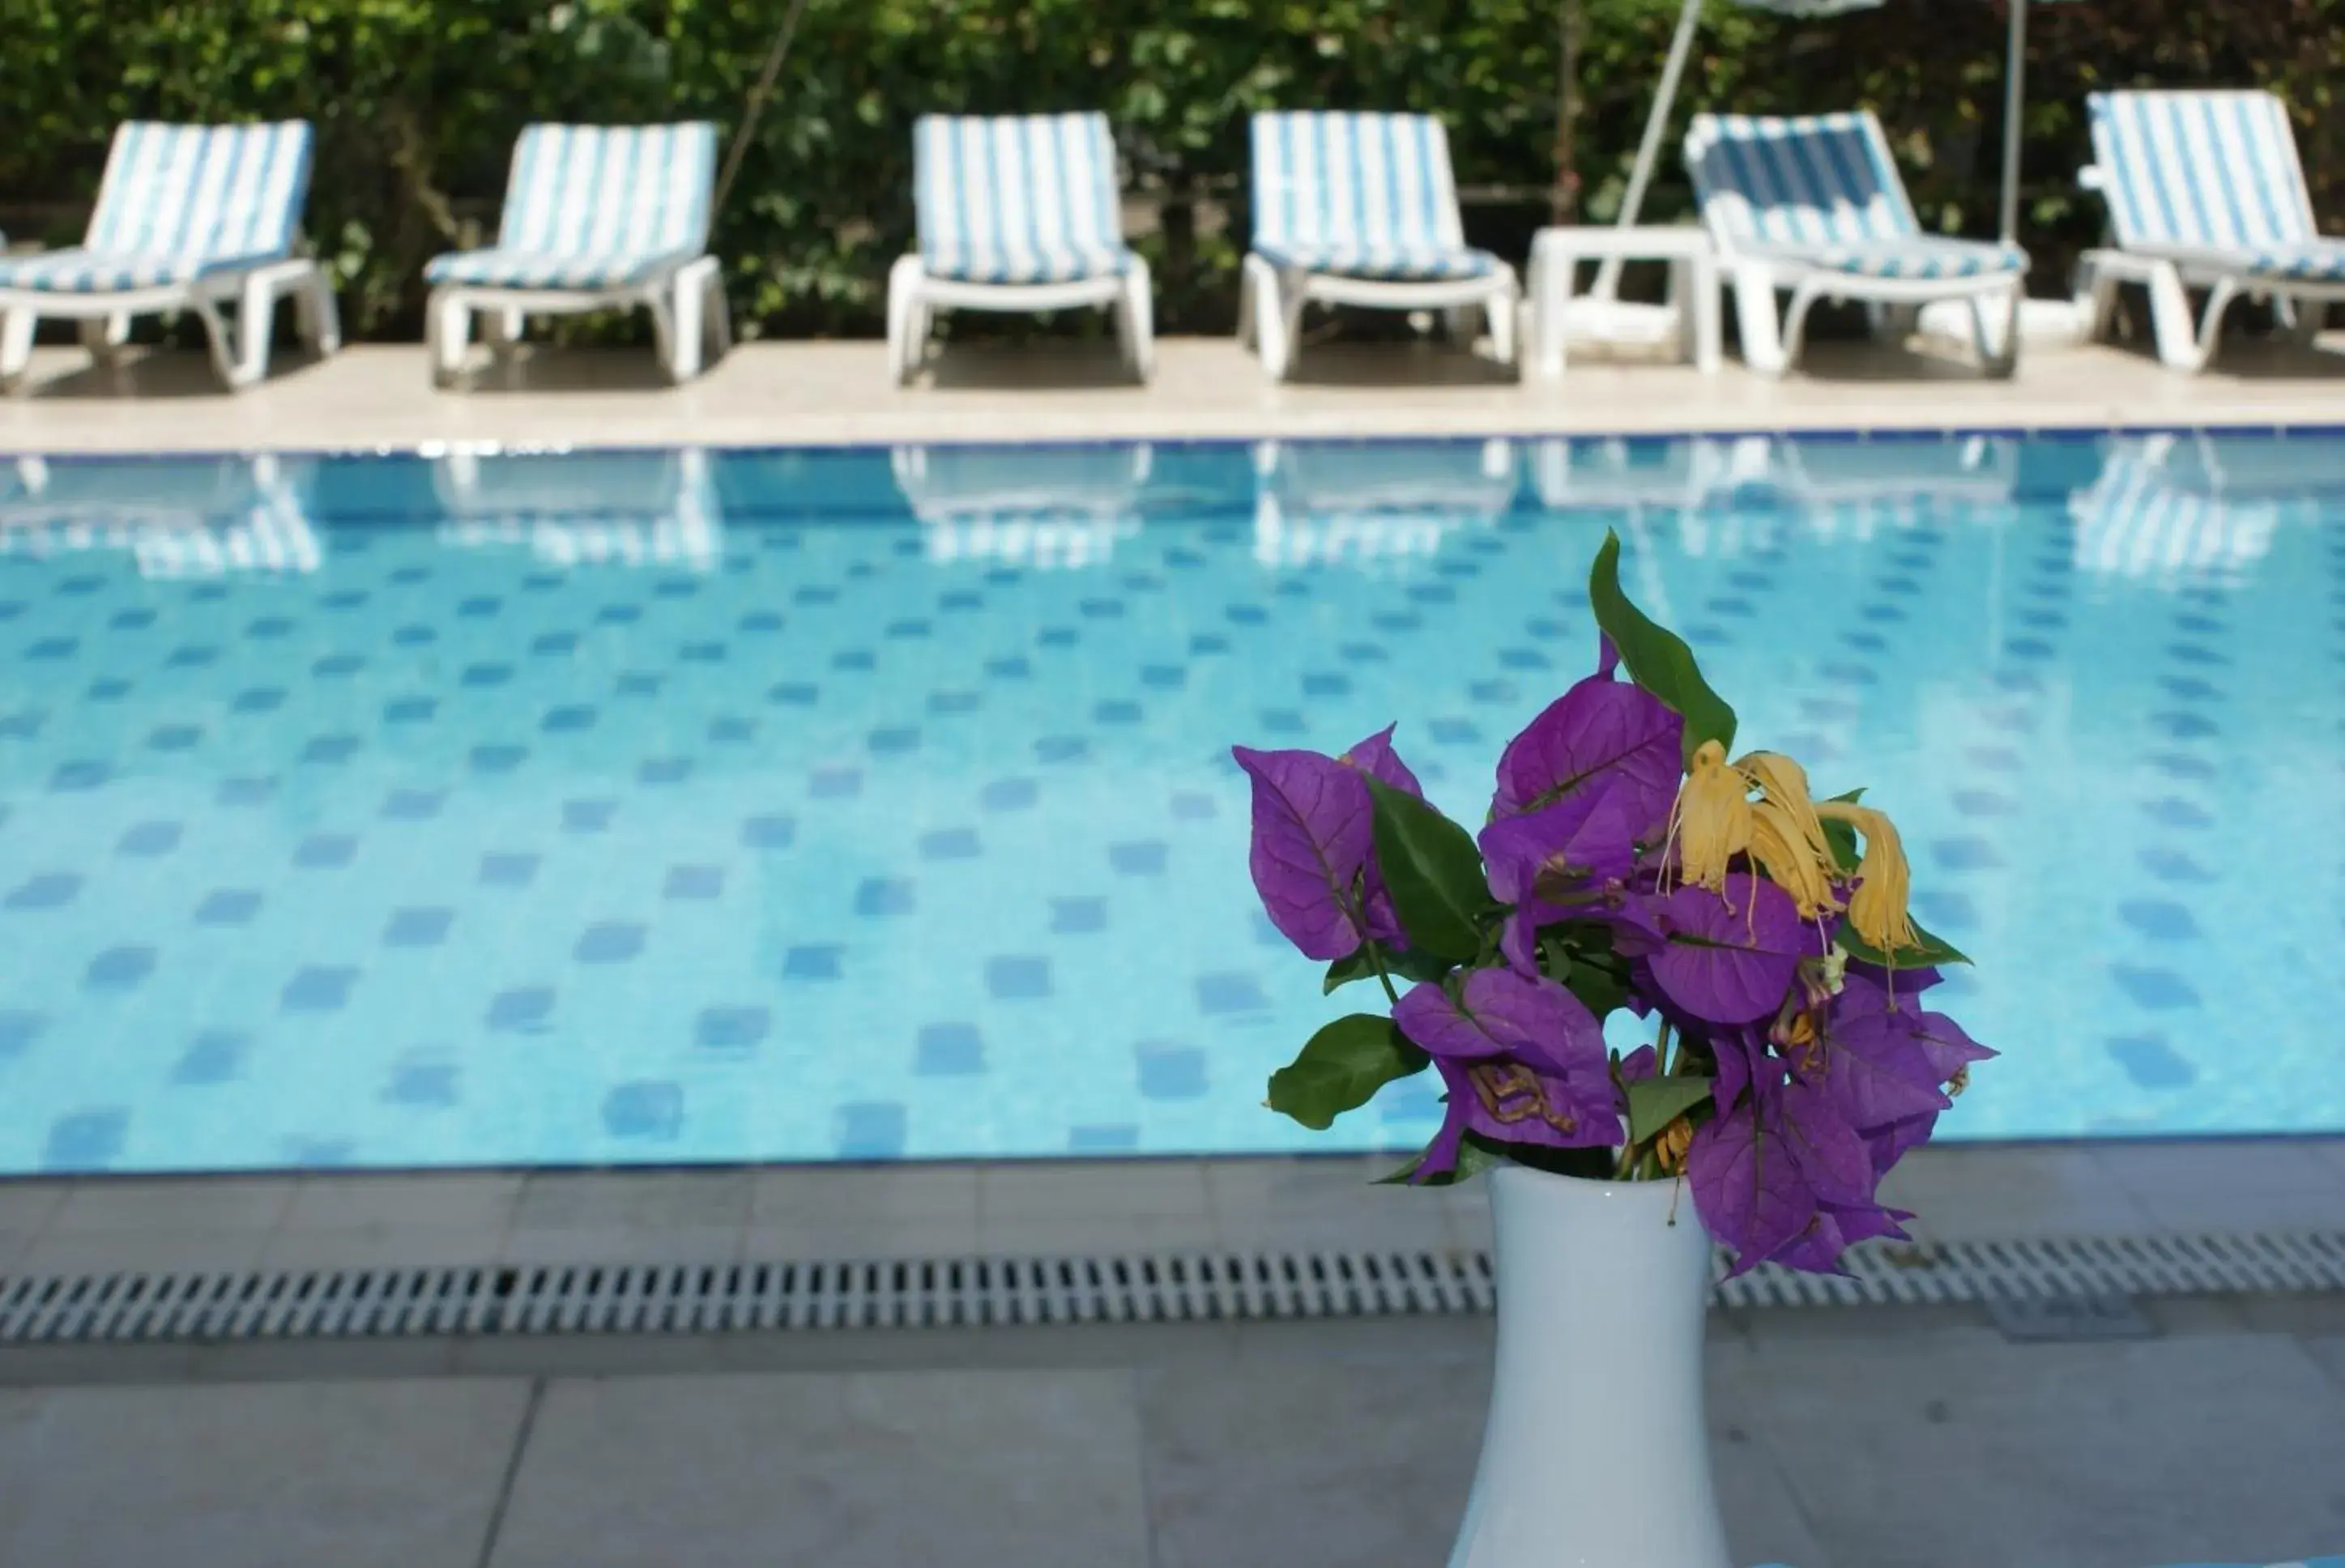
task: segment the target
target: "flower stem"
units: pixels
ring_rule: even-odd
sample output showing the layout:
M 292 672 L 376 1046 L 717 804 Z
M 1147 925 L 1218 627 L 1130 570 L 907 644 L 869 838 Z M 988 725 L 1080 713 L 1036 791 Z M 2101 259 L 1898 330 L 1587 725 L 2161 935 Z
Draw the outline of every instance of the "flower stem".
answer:
M 1383 960 L 1380 945 L 1370 937 L 1365 943 L 1373 968 L 1391 1004 L 1396 1007 L 1400 998 Z

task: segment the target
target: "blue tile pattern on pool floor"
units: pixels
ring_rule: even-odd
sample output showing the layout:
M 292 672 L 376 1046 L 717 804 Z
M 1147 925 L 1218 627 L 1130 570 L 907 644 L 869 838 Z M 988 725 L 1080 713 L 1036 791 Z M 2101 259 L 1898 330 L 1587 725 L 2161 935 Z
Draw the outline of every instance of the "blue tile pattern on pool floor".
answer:
M 1439 804 L 1477 822 L 1498 745 L 1593 660 L 1583 572 L 1606 527 L 1622 531 L 1631 591 L 1692 640 L 1752 744 L 1798 752 L 1827 791 L 1863 784 L 1905 826 L 1924 919 L 1981 960 L 1941 995 L 2005 1058 L 1982 1070 L 1945 1129 L 1959 1138 L 2345 1129 L 2344 979 L 2345 440 L 2324 437 L 1983 438 L 1467 442 L 66 461 L 0 468 L 0 1172 L 673 1162 L 1398 1148 L 1424 1138 L 1441 1112 L 1429 1081 L 1406 1083 L 1317 1138 L 1260 1108 L 1264 1077 L 1337 1010 L 1254 909 L 1245 870 L 1247 792 L 1227 744 L 1343 746 L 1386 723 Z

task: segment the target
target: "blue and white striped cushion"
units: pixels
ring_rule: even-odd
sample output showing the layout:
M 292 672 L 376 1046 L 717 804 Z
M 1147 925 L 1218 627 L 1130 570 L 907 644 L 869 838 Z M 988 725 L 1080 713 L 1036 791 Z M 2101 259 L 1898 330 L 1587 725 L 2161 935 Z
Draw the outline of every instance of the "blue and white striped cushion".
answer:
M 1870 112 L 1797 117 L 1697 115 L 1686 140 L 1687 161 L 1709 227 L 1737 249 L 1867 246 L 1921 237 L 1921 231 L 1876 121 Z
M 0 286 L 63 293 L 115 291 L 185 284 L 209 272 L 278 259 L 291 254 L 310 172 L 310 126 L 297 122 L 213 127 L 127 121 L 117 130 L 82 247 L 0 261 Z
M 1829 244 L 1816 248 L 1756 245 L 1743 247 L 1744 253 L 1765 256 L 1773 252 L 1812 266 L 1859 277 L 1905 279 L 1958 278 L 2025 269 L 2029 261 L 2018 247 L 1934 236 L 1921 236 L 1897 240 Z
M 2087 101 L 2096 161 L 2117 242 L 2124 248 L 2159 251 L 2251 253 L 2270 258 L 2277 270 L 2288 265 L 2279 258 L 2318 248 L 2318 231 L 2288 112 L 2278 97 L 2262 91 L 2145 91 L 2091 95 Z
M 1495 270 L 1497 258 L 1465 243 L 1444 126 L 1436 118 L 1420 115 L 1317 112 L 1258 113 L 1252 120 L 1253 249 L 1276 265 L 1369 278 L 1440 278 L 1480 276 Z
M 919 252 L 931 276 L 972 281 L 1024 284 L 1071 281 L 1126 272 L 1132 256 L 1122 241 L 1114 147 L 1104 114 L 1088 113 L 1002 117 L 923 116 L 914 128 L 915 203 Z
M 515 147 L 496 246 L 437 258 L 426 268 L 426 280 L 515 288 L 599 288 L 634 283 L 662 267 L 695 257 L 706 249 L 714 181 L 716 138 L 712 124 L 695 123 L 622 127 L 539 124 L 526 127 Z

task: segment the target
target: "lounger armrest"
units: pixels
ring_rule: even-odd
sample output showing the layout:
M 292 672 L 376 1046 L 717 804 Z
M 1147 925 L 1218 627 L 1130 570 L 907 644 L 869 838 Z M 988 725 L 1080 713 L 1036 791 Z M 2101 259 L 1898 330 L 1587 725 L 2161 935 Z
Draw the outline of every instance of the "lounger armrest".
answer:
M 2106 174 L 2098 165 L 2088 165 L 2079 169 L 2076 177 L 2078 186 L 2083 189 L 2099 192 L 2106 189 Z

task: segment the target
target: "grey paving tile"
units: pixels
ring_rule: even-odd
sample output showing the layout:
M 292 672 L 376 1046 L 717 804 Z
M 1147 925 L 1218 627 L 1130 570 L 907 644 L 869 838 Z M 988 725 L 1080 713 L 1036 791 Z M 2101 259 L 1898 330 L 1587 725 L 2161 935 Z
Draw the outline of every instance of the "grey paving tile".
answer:
M 2247 1230 L 2293 1227 L 2345 1229 L 2345 1177 L 2311 1145 L 2293 1140 L 2272 1139 L 2246 1141 L 2110 1143 L 2096 1151 L 2119 1186 L 2163 1226 L 2179 1229 Z
M 107 1229 L 86 1232 L 53 1229 L 26 1247 L 13 1267 L 17 1274 L 69 1276 L 80 1274 L 220 1272 L 248 1269 L 259 1264 L 271 1234 L 261 1229 Z
M 971 1255 L 979 1249 L 980 1180 L 976 1166 L 951 1165 L 915 1167 L 791 1167 L 759 1170 L 755 1179 L 746 1255 L 754 1257 L 891 1257 Z
M 2058 1563 L 2063 1568 L 2120 1568 L 2196 1560 L 2263 1563 L 2334 1548 L 2345 1536 L 2345 1472 L 2333 1461 L 2345 1448 L 2345 1397 L 2295 1340 L 2275 1334 L 2220 1334 L 2099 1345 L 2010 1345 L 1986 1330 L 1958 1330 L 1888 1340 L 1761 1339 L 1749 1356 L 1750 1423 L 1771 1445 L 1821 1543 L 1835 1562 L 1864 1568 L 1972 1568 L 1980 1563 Z
M 2146 1234 L 2157 1224 L 2090 1148 L 2079 1146 L 1949 1146 L 1928 1148 L 1907 1155 L 1882 1183 L 1883 1201 L 1917 1213 L 1912 1229 L 1918 1239 L 1943 1240 Z
M 46 1235 L 99 1235 L 121 1231 L 215 1230 L 270 1230 L 281 1221 L 290 1203 L 296 1181 L 287 1177 L 129 1178 L 76 1182 L 49 1220 Z
M 1129 1373 L 1078 1372 L 948 1372 L 557 1381 L 547 1391 L 488 1568 L 633 1568 L 647 1563 L 688 1563 L 695 1568 L 768 1568 L 780 1563 L 871 1568 L 947 1563 L 974 1568 L 1137 1568 L 1147 1562 L 1136 1395 Z
M 262 1267 L 273 1270 L 332 1270 L 493 1264 L 507 1257 L 507 1230 L 502 1226 L 492 1228 L 377 1224 L 334 1228 L 322 1225 L 282 1228 L 269 1237 L 259 1258 Z
M 28 1238 L 38 1233 L 56 1213 L 75 1184 L 71 1182 L 34 1179 L 0 1180 L 0 1235 L 21 1235 Z
M 977 1171 L 980 1219 L 1116 1214 L 1167 1218 L 1204 1218 L 1210 1211 L 1204 1162 L 1190 1160 L 1006 1162 L 980 1167 Z
M 1390 1158 L 1334 1158 L 1216 1161 L 1205 1168 L 1217 1232 L 1229 1246 L 1417 1249 L 1451 1245 L 1450 1212 L 1439 1196 L 1426 1191 L 1377 1184 L 1394 1167 Z
M 0 1392 L 0 1469 L 18 1479 L 0 1500 L 0 1562 L 58 1568 L 475 1568 L 528 1391 L 520 1381 L 475 1380 L 186 1387 L 16 1390 Z
M 1169 1368 L 1142 1373 L 1142 1408 L 1148 1458 L 1149 1503 L 1158 1568 L 1382 1568 L 1444 1562 L 1453 1543 L 1479 1450 L 1491 1373 L 1487 1355 L 1461 1364 L 1429 1364 L 1391 1346 L 1379 1361 L 1250 1356 L 1242 1368 Z M 1763 1438 L 1748 1427 L 1732 1379 L 1714 1371 L 1711 1394 L 1712 1465 L 1737 1561 L 1779 1559 L 1811 1568 L 1831 1568 L 1783 1482 Z
M 699 1172 L 539 1172 L 528 1176 L 511 1221 L 515 1233 L 531 1230 L 737 1227 L 749 1220 L 756 1176 L 743 1168 Z
M 2341 1390 L 2345 1390 L 2345 1332 L 2310 1336 L 2301 1340 L 2308 1351 L 2330 1374 L 2337 1382 Z
M 355 1228 L 441 1229 L 501 1229 L 512 1221 L 525 1183 L 523 1175 L 502 1172 L 450 1172 L 428 1174 L 358 1174 L 307 1177 L 300 1181 L 282 1221 L 287 1230 L 337 1230 Z

